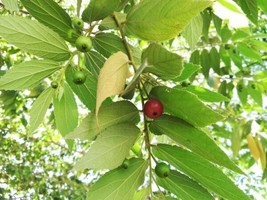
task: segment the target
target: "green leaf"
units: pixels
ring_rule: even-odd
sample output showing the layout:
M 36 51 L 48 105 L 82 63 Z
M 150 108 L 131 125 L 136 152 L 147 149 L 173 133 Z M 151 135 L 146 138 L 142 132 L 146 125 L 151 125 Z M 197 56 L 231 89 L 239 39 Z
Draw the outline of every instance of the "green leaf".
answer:
M 208 42 L 209 38 L 209 30 L 212 18 L 212 11 L 211 13 L 209 9 L 205 9 L 202 13 L 201 11 L 202 25 L 203 23 L 202 27 L 202 31 L 201 31 L 203 36 L 202 40 Z
M 65 83 L 64 86 L 64 92 L 61 98 L 59 100 L 58 97 L 54 97 L 54 111 L 56 126 L 57 128 L 63 136 L 72 131 L 75 129 L 78 123 L 78 114 L 77 105 L 75 101 L 74 95 L 70 87 Z
M 267 12 L 267 1 L 265 0 L 257 0 L 258 5 L 266 14 Z
M 15 45 L 21 49 L 28 52 L 41 57 L 56 61 L 64 61 L 68 59 L 70 55 L 68 48 L 63 39 L 57 34 L 53 31 L 44 25 L 36 21 L 31 20 L 27 18 L 15 16 L 0 16 L 0 22 L 1 20 L 0 29 L 0 36 L 4 37 L 9 42 Z
M 165 80 L 172 79 L 173 79 L 180 75 L 183 69 L 182 62 L 182 57 L 174 53 L 172 53 L 168 51 L 160 45 L 153 43 L 143 52 L 142 57 L 142 62 L 146 62 L 148 66 L 144 71 L 152 73 Z
M 96 106 L 96 97 L 97 83 L 97 79 L 90 74 L 85 70 L 83 70 L 87 77 L 85 83 L 78 85 L 73 82 L 73 75 L 76 70 L 77 70 L 70 66 L 66 69 L 65 74 L 66 80 L 69 85 L 73 91 L 79 98 L 84 105 L 90 110 L 94 110 Z
M 119 5 L 121 0 L 91 0 L 89 4 L 82 14 L 82 19 L 90 23 L 93 21 L 97 21 L 103 19 L 109 15 L 113 13 L 112 12 L 116 10 L 116 9 Z
M 181 32 L 191 19 L 199 13 L 204 9 L 214 3 L 210 0 L 204 0 L 200 1 L 196 0 L 181 1 L 173 0 L 144 0 L 135 5 L 129 12 L 127 16 L 125 25 L 126 31 L 129 35 L 133 35 L 142 39 L 152 41 L 160 41 L 167 40 L 173 38 Z
M 262 93 L 259 88 L 258 84 L 254 82 L 250 81 L 249 82 L 247 86 L 247 90 L 250 95 L 257 104 L 262 107 L 263 104 Z
M 5 9 L 9 10 L 13 12 L 14 11 L 18 11 L 19 10 L 18 1 L 18 0 L 2 0 L 3 5 L 4 3 Z
M 172 146 L 163 144 L 153 147 L 153 152 L 155 156 L 162 160 L 165 160 L 182 172 L 184 173 L 211 191 L 226 199 L 245 200 L 251 199 L 243 193 L 222 171 L 203 158 L 193 153 L 176 146 Z
M 156 130 L 162 134 L 166 135 L 175 141 L 179 144 L 189 149 L 193 152 L 197 154 L 210 161 L 230 169 L 239 173 L 243 173 L 227 156 L 216 144 L 207 134 L 199 129 L 194 127 L 186 122 L 178 118 L 168 115 L 164 115 L 159 118 L 153 121 L 150 126 L 152 129 Z
M 249 19 L 256 25 L 258 24 L 258 9 L 257 0 L 247 0 L 245 1 L 240 1 L 240 4 L 241 8 Z
M 209 55 L 211 66 L 215 73 L 216 72 L 218 74 L 220 74 L 220 55 L 216 48 L 214 47 L 212 47 L 209 53 Z
M 222 19 L 218 17 L 218 16 L 213 13 L 212 16 L 213 21 L 214 25 L 215 28 L 218 34 L 220 34 L 221 33 Z
M 225 24 L 221 30 L 221 31 L 220 33 L 221 37 L 223 43 L 227 43 L 227 41 L 231 39 L 232 35 L 232 31 L 229 29 L 227 24 Z
M 169 191 L 176 195 L 178 197 L 184 200 L 195 200 L 199 199 L 204 200 L 213 200 L 214 198 L 210 195 L 208 191 L 201 186 L 196 182 L 184 175 L 176 171 L 172 170 L 167 178 L 159 178 L 157 179 L 157 183 L 164 188 Z
M 55 2 L 56 1 L 50 0 L 34 0 L 28 1 L 30 0 L 21 0 L 21 1 L 23 5 L 32 16 L 38 20 L 38 21 L 47 26 L 59 34 L 59 35 L 67 40 L 71 41 L 71 40 L 68 36 L 68 30 L 72 30 L 72 24 L 71 19 L 64 9 Z
M 203 24 L 203 20 L 200 14 L 198 14 L 198 15 L 192 18 L 185 28 L 183 32 L 183 35 L 185 38 L 190 47 L 190 49 L 194 49 L 202 34 Z
M 133 199 L 131 200 L 147 200 L 147 196 L 149 195 L 149 188 L 144 188 L 136 192 Z
M 242 42 L 238 43 L 237 48 L 244 56 L 252 60 L 253 61 L 255 61 L 262 62 L 261 55 L 260 57 L 260 52 L 257 51 L 249 47 L 246 43 L 240 43 Z
M 145 172 L 147 168 L 147 162 L 141 159 L 133 158 L 130 160 L 130 164 L 127 169 L 119 168 L 108 172 L 97 181 L 92 187 L 87 194 L 86 200 L 94 200 L 98 199 L 113 200 L 119 200 L 132 199 L 137 188 L 144 182 L 144 178 Z
M 240 80 L 237 85 L 237 93 L 241 103 L 244 105 L 248 104 L 247 103 L 248 94 L 247 87 L 244 85 L 243 80 Z
M 108 16 L 104 19 L 103 19 L 100 25 L 101 28 L 108 29 L 113 29 L 117 30 L 118 28 L 118 27 L 113 17 L 114 16 Z M 124 13 L 116 12 L 112 13 L 116 16 L 116 18 L 120 24 L 126 21 L 126 14 Z
M 224 117 L 220 114 L 214 111 L 201 102 L 198 97 L 190 92 L 180 89 L 173 88 L 173 89 L 162 86 L 153 88 L 150 94 L 152 98 L 160 100 L 163 104 L 165 112 L 169 113 L 178 117 L 182 119 L 195 126 L 202 127 L 212 124 L 220 120 L 223 120 Z
M 113 103 L 109 105 L 105 105 L 101 106 L 98 115 L 98 125 L 96 121 L 96 117 L 94 113 L 90 113 L 81 123 L 76 129 L 65 137 L 65 139 L 73 139 L 78 138 L 82 140 L 93 140 L 96 135 L 110 126 L 121 123 L 131 123 L 135 124 L 136 123 L 140 120 L 139 113 L 138 109 L 135 106 L 135 105 L 128 101 L 119 101 Z
M 11 90 L 18 90 L 29 89 L 33 88 L 39 84 L 43 79 L 49 76 L 61 68 L 57 62 L 46 60 L 33 60 L 26 62 L 15 65 L 14 67 L 7 71 L 5 75 L 0 78 L 0 89 Z
M 185 88 L 188 91 L 198 96 L 199 99 L 206 102 L 218 102 L 229 101 L 229 99 L 223 95 L 216 92 L 211 91 L 205 88 L 197 86 L 189 86 Z
M 201 53 L 200 60 L 202 68 L 203 75 L 204 75 L 207 80 L 209 78 L 209 74 L 211 67 L 211 61 L 209 53 L 207 49 L 204 49 Z
M 121 38 L 116 35 L 112 33 L 101 33 L 103 32 L 96 34 L 96 35 L 93 39 L 92 37 L 92 42 L 95 49 L 99 52 L 101 52 L 101 54 L 107 58 L 108 58 L 113 54 L 119 51 L 121 51 L 127 54 L 127 51 L 125 47 Z M 130 50 L 132 52 L 135 63 L 138 64 L 140 63 L 140 57 L 141 53 L 140 49 L 136 48 L 135 48 L 129 44 Z
M 33 104 L 29 114 L 30 115 L 29 132 L 30 135 L 37 129 L 43 120 L 48 109 L 52 101 L 55 91 L 53 88 L 49 87 L 43 92 L 38 97 Z
M 107 169 L 111 170 L 121 165 L 127 155 L 128 155 L 131 148 L 134 144 L 136 140 L 140 133 L 140 131 L 135 125 L 127 123 L 119 124 L 107 128 L 99 135 L 95 141 L 90 147 L 89 151 L 75 164 L 74 169 L 76 170 L 93 169 L 100 170 Z
M 105 59 L 101 54 L 95 51 L 90 51 L 85 54 L 85 64 L 86 68 L 90 71 L 95 78 L 97 78 L 99 74 L 100 69 L 102 68 L 106 60 Z
M 175 81 L 180 82 L 185 80 L 189 78 L 195 73 L 201 69 L 201 66 L 193 64 L 194 63 L 184 63 L 183 66 L 183 70 L 180 76 L 174 79 Z
M 191 54 L 190 59 L 190 63 L 192 63 L 198 65 L 200 64 L 200 54 L 199 50 L 196 50 Z

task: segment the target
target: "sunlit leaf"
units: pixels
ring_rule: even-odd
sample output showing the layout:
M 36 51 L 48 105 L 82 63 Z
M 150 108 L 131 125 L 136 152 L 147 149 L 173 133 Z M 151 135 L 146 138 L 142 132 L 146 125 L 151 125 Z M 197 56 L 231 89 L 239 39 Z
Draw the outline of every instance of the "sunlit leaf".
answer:
M 99 109 L 103 101 L 108 97 L 119 94 L 124 90 L 125 84 L 129 69 L 128 68 L 128 59 L 127 55 L 121 52 L 119 52 L 115 54 L 108 58 L 100 72 L 98 79 L 97 92 L 96 112 L 96 116 L 97 114 Z
M 87 168 L 90 169 L 95 169 L 99 170 L 104 169 L 113 169 L 121 165 L 126 156 L 128 155 L 131 148 L 134 144 L 140 132 L 140 131 L 135 125 L 127 123 L 119 124 L 107 128 L 99 135 L 95 141 L 90 147 L 89 151 L 75 164 L 74 169 L 77 170 L 82 170 Z
M 113 200 L 119 200 L 132 199 L 136 190 L 142 183 L 143 185 L 144 179 L 145 171 L 147 167 L 147 162 L 141 159 L 132 158 L 134 159 L 130 159 L 130 163 L 128 168 L 124 169 L 120 167 L 107 173 L 98 180 L 92 187 L 87 194 L 86 200 L 94 200 L 98 199 Z
M 69 59 L 70 55 L 68 48 L 63 39 L 56 33 L 50 29 L 46 26 L 36 21 L 30 20 L 31 19 L 15 16 L 0 16 L 0 22 L 1 20 L 0 29 L 0 36 L 4 37 L 10 43 L 15 45 L 23 50 L 38 56 L 49 59 L 57 61 L 63 61 Z

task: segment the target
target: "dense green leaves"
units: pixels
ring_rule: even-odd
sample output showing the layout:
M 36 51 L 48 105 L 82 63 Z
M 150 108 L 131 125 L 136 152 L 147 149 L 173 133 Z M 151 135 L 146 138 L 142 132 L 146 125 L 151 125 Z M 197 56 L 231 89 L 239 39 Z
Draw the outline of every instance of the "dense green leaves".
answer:
M 34 17 L 40 22 L 47 26 L 56 32 L 62 37 L 66 39 L 71 41 L 72 39 L 67 35 L 68 31 L 72 29 L 71 19 L 69 16 L 62 7 L 58 5 L 55 1 L 51 0 L 44 0 L 46 1 L 40 0 L 30 0 L 32 1 L 26 0 L 21 0 L 21 1 L 26 9 L 28 10 L 30 14 Z
M 0 87 L 1 89 L 10 90 L 16 90 L 29 89 L 33 88 L 39 84 L 42 80 L 61 68 L 57 62 L 55 62 L 47 60 L 32 60 L 27 62 L 26 62 L 15 65 L 12 69 L 8 70 L 6 74 L 0 78 Z
M 173 89 L 161 86 L 160 87 L 156 87 L 150 92 L 151 97 L 155 98 L 161 101 L 163 104 L 165 111 L 182 119 L 195 126 L 202 127 L 216 122 L 225 118 L 220 114 L 214 111 L 210 108 L 205 105 L 200 101 L 198 97 L 190 92 L 180 89 L 173 88 Z
M 201 11 L 212 4 L 211 0 L 196 1 L 196 0 L 185 1 L 169 0 L 164 1 L 158 0 L 144 0 L 139 3 L 132 8 L 128 14 L 126 20 L 126 31 L 129 35 L 133 35 L 141 39 L 153 41 L 161 41 L 173 38 L 180 33 L 190 20 L 192 18 Z
M 4 37 L 7 41 L 28 52 L 38 56 L 56 61 L 62 61 L 67 60 L 70 56 L 68 48 L 63 39 L 57 34 L 53 31 L 45 26 L 36 21 L 25 18 L 14 16 L 0 16 L 0 22 L 1 20 L 0 29 L 0 36 Z
M 113 169 L 121 165 L 123 161 L 128 154 L 130 149 L 139 135 L 140 131 L 135 125 L 127 123 L 122 123 L 109 127 L 102 132 L 91 146 L 88 152 L 78 161 L 74 167 L 77 170 L 82 170 L 87 168 L 100 170 L 105 169 Z
M 157 131 L 168 136 L 179 144 L 189 149 L 205 158 L 210 161 L 240 173 L 241 171 L 227 156 L 216 144 L 206 133 L 199 129 L 194 127 L 186 122 L 178 118 L 172 116 L 164 115 L 159 118 L 153 121 L 150 126 L 152 129 Z
M 82 16 L 83 20 L 89 22 L 101 20 L 109 15 L 118 7 L 121 0 L 91 0 L 87 8 L 83 11 Z
M 144 174 L 147 167 L 147 162 L 141 159 L 132 158 L 134 159 L 130 159 L 130 164 L 128 169 L 118 168 L 107 173 L 102 177 L 94 184 L 90 190 L 87 195 L 87 200 L 103 199 L 108 200 L 119 200 L 132 199 L 136 190 L 144 181 Z
M 178 55 L 174 53 L 172 53 L 168 51 L 160 45 L 153 43 L 143 52 L 142 57 L 142 62 L 146 63 L 149 66 L 144 71 L 152 73 L 165 80 L 172 79 L 173 79 L 180 75 L 182 70 L 183 70 L 182 62 L 182 58 Z
M 168 177 L 168 178 L 163 179 L 158 178 L 157 181 L 159 185 L 176 195 L 180 198 L 184 200 L 194 200 L 198 199 L 205 200 L 210 200 L 214 199 L 209 193 L 207 190 L 202 187 L 196 182 L 184 175 L 176 171 L 171 171 L 171 172 Z
M 109 105 L 102 105 L 100 108 L 98 115 L 98 123 L 97 125 L 96 118 L 96 117 L 94 113 L 90 113 L 81 123 L 74 131 L 66 136 L 66 139 L 72 139 L 77 138 L 85 140 L 87 139 L 92 140 L 95 136 L 106 128 L 113 125 L 121 123 L 129 123 L 136 124 L 139 120 L 139 113 L 137 109 L 133 104 L 128 101 L 118 101 L 120 102 L 115 102 Z
M 32 134 L 35 129 L 40 125 L 43 120 L 48 108 L 50 105 L 55 92 L 56 91 L 52 88 L 48 88 L 43 92 L 41 94 L 36 100 L 33 104 L 30 113 L 30 119 L 29 130 L 29 134 Z
M 54 111 L 56 126 L 57 128 L 63 136 L 70 132 L 74 130 L 78 123 L 78 114 L 77 105 L 72 91 L 70 87 L 65 83 L 64 86 L 64 91 L 62 95 L 63 96 L 58 96 L 54 97 Z
M 209 190 L 210 190 L 223 197 L 227 199 L 246 200 L 251 199 L 245 195 L 241 190 L 237 188 L 231 180 L 219 169 L 204 159 L 193 153 L 185 150 L 179 147 L 161 144 L 153 148 L 154 153 L 159 159 L 168 161 L 168 162 L 179 170 L 198 182 Z

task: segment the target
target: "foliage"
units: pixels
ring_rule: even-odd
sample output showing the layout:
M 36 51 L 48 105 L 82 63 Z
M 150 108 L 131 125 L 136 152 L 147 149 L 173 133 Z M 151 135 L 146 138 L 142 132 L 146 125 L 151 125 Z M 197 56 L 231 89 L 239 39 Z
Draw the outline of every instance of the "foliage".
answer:
M 267 5 L 265 1 L 195 0 L 184 1 L 178 0 L 115 0 L 93 0 L 86 2 L 78 0 L 76 5 L 68 5 L 67 1 L 41 0 L 20 0 L 5 1 L 0 2 L 0 99 L 2 103 L 0 137 L 1 155 L 0 198 L 57 199 L 137 200 L 154 199 L 266 199 L 266 149 L 267 145 L 266 124 L 266 92 L 267 34 L 266 19 Z M 145 114 L 144 105 L 150 99 L 155 99 L 161 103 L 160 113 L 152 119 Z M 155 167 L 159 162 L 170 168 L 167 175 L 156 176 Z M 252 170 L 261 171 L 261 177 Z M 82 81 L 76 79 L 82 75 Z M 162 106 L 164 112 L 161 116 Z

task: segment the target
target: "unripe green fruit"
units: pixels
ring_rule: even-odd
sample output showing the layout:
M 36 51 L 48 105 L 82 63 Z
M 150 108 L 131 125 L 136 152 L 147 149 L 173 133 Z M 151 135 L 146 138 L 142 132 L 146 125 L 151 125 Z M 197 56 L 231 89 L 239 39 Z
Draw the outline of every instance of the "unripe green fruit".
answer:
M 163 163 L 158 163 L 155 168 L 155 173 L 156 173 L 158 177 L 163 178 L 169 177 L 168 176 L 170 172 L 170 168 L 167 164 Z
M 76 71 L 73 75 L 73 81 L 74 83 L 79 85 L 85 83 L 86 79 L 86 76 L 84 72 L 80 71 Z
M 56 81 L 52 81 L 51 83 L 51 87 L 54 89 L 58 88 L 58 83 Z
M 128 159 L 125 159 L 122 164 L 121 167 L 125 169 L 127 169 L 129 167 L 130 163 Z
M 92 47 L 92 43 L 90 38 L 85 36 L 80 36 L 80 38 L 79 36 L 75 42 L 76 47 L 79 51 L 84 52 L 88 52 Z
M 84 23 L 82 19 L 77 17 L 74 17 L 72 20 L 72 24 L 75 29 L 80 30 L 84 27 Z

